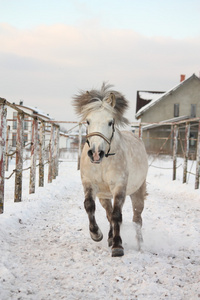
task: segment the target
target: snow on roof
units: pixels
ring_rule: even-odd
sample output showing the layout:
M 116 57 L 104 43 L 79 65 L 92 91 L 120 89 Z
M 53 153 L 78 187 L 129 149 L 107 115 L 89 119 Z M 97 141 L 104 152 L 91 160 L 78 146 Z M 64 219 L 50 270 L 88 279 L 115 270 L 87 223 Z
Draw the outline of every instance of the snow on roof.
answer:
M 157 93 L 145 91 L 139 91 L 139 97 L 144 100 L 156 100 L 156 99 L 161 97 L 164 93 L 165 92 L 161 93 Z
M 160 96 L 156 98 L 156 97 L 150 102 L 146 105 L 144 106 L 139 110 L 138 111 L 135 115 L 137 119 L 142 113 L 143 113 L 149 109 L 149 108 L 153 106 L 158 102 L 160 101 L 171 93 L 175 91 L 185 83 L 194 78 L 198 79 L 199 81 L 200 79 L 194 74 L 187 79 L 181 82 L 177 85 L 171 89 Z
M 32 112 L 37 114 L 48 119 L 52 120 L 54 118 L 52 118 L 47 114 L 45 113 L 41 110 L 36 107 L 28 106 L 20 105 L 16 105 L 19 107 L 23 110 L 23 108 L 31 110 Z

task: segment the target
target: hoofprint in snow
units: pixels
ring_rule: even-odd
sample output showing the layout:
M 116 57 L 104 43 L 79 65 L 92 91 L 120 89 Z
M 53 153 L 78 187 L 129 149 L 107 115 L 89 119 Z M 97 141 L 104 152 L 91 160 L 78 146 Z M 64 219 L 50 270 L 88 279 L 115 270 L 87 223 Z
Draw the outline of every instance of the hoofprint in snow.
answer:
M 97 201 L 96 218 L 104 234 L 104 238 L 99 244 L 91 240 L 88 229 L 88 221 L 83 204 L 83 194 L 79 171 L 75 162 L 61 162 L 57 179 L 51 184 L 45 184 L 45 188 L 37 188 L 35 194 L 28 195 L 29 171 L 24 172 L 23 178 L 23 203 L 13 203 L 13 190 L 14 178 L 6 181 L 5 206 L 5 212 L 0 217 L 0 244 L 1 249 L 0 272 L 0 300 L 6 300 L 10 299 L 35 300 L 67 299 L 71 300 L 84 299 L 121 299 L 125 300 L 162 299 L 190 300 L 200 299 L 200 200 L 200 190 L 194 190 L 194 176 L 190 175 L 189 184 L 182 184 L 182 160 L 178 158 L 177 180 L 172 182 L 172 170 L 162 168 L 172 168 L 172 162 L 168 156 L 162 159 L 156 159 L 150 168 L 147 180 L 148 193 L 143 214 L 143 235 L 144 239 L 143 252 L 138 252 L 135 239 L 135 234 L 132 222 L 132 212 L 131 201 L 127 197 L 123 210 L 122 237 L 126 254 L 122 257 L 112 258 L 110 250 L 107 246 L 108 223 L 103 209 Z

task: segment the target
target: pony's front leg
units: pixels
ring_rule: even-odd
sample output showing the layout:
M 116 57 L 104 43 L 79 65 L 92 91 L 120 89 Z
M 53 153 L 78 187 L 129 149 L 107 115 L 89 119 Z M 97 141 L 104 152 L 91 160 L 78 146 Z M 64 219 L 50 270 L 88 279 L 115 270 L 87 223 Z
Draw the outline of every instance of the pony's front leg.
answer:
M 92 188 L 87 187 L 86 189 L 85 187 L 85 197 L 84 206 L 86 211 L 88 215 L 89 221 L 89 226 L 90 234 L 92 239 L 97 242 L 102 240 L 103 236 L 103 235 L 96 222 L 95 215 L 95 197 Z
M 120 226 L 122 222 L 122 209 L 125 199 L 125 193 L 121 192 L 120 192 L 116 194 L 114 198 L 114 202 L 112 216 L 113 237 L 112 254 L 113 257 L 119 256 L 123 256 L 124 254 L 124 250 L 122 244 L 122 240 L 120 234 Z
M 102 206 L 106 211 L 107 218 L 110 224 L 110 229 L 108 235 L 108 246 L 111 247 L 113 243 L 113 236 L 112 219 L 112 215 L 113 209 L 111 199 L 106 199 L 100 198 L 99 200 Z

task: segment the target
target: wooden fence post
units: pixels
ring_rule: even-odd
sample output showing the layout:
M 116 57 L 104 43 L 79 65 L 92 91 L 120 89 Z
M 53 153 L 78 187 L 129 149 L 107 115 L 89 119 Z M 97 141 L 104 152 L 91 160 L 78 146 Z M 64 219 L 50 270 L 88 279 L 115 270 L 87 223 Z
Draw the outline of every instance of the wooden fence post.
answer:
M 79 139 L 78 154 L 78 163 L 77 170 L 80 170 L 80 162 L 81 156 L 82 142 L 82 125 L 83 124 L 79 123 Z
M 15 180 L 15 189 L 14 202 L 21 202 L 22 200 L 22 179 L 23 161 L 23 157 L 24 137 L 24 114 L 18 112 L 17 117 L 17 132 L 16 151 L 16 161 Z
M 30 179 L 29 192 L 30 194 L 35 192 L 36 174 L 36 169 L 37 151 L 37 147 L 38 129 L 38 122 L 37 118 L 33 118 L 32 125 L 32 133 L 31 150 L 31 158 L 30 175 Z
M 54 166 L 53 171 L 54 169 L 53 175 L 53 179 L 55 179 L 58 174 L 58 170 L 59 154 L 59 130 L 60 130 L 59 126 L 55 126 L 55 135 L 54 140 L 55 138 L 54 151 L 54 155 L 53 162 Z
M 45 147 L 45 123 L 42 121 L 41 120 L 40 126 L 40 130 L 39 147 L 39 187 L 43 187 L 44 185 L 44 163 Z
M 196 168 L 195 183 L 195 189 L 198 189 L 199 188 L 199 184 L 200 170 L 200 122 L 199 120 L 198 132 L 197 145 L 196 160 Z
M 188 161 L 189 149 L 189 144 L 190 128 L 190 123 L 187 122 L 186 125 L 185 129 L 185 133 L 184 150 L 184 158 L 183 175 L 183 183 L 185 183 L 187 178 L 187 165 Z
M 10 127 L 8 124 L 7 128 L 6 141 L 6 152 L 5 167 L 7 172 L 9 168 L 9 158 L 8 154 L 9 148 L 9 137 L 10 131 Z
M 48 179 L 48 183 L 51 183 L 52 182 L 53 172 L 53 152 L 54 142 L 53 144 L 54 136 L 54 126 L 55 125 L 51 124 L 51 132 L 49 144 L 49 164 Z
M 139 137 L 142 141 L 143 134 L 143 130 L 141 122 L 139 125 Z
M 4 103 L 3 103 L 1 104 L 0 105 L 0 213 L 1 215 L 4 211 L 4 196 L 5 178 L 5 151 L 6 133 L 6 117 L 7 113 L 6 108 Z
M 178 130 L 177 125 L 174 125 L 174 129 L 173 144 L 173 180 L 176 180 L 176 170 L 177 156 L 178 140 Z

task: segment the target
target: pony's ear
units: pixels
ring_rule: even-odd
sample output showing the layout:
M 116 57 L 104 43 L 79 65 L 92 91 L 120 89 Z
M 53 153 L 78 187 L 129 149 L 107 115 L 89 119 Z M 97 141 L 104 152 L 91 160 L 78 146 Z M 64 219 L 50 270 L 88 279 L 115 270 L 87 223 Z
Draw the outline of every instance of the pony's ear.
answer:
M 116 104 L 116 101 L 115 94 L 111 92 L 109 96 L 106 100 L 106 102 L 112 106 L 114 108 Z

